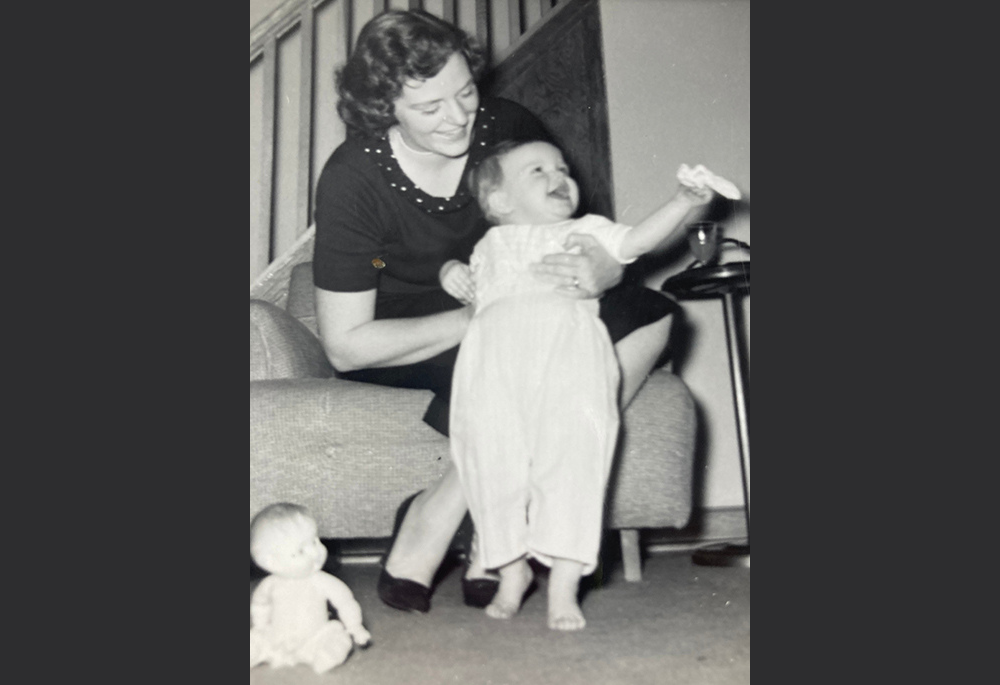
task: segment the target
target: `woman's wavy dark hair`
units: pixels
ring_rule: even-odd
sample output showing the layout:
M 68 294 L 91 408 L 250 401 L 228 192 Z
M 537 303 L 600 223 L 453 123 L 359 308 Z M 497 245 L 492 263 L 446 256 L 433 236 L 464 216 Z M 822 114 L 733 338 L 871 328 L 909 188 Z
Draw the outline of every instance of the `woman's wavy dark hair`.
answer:
M 358 37 L 356 45 L 346 64 L 335 73 L 335 84 L 339 98 L 338 113 L 350 130 L 377 138 L 397 122 L 394 112 L 394 104 L 401 94 L 404 82 L 413 79 L 425 80 L 438 74 L 452 55 L 457 52 L 464 56 L 474 80 L 478 80 L 485 65 L 485 59 L 476 40 L 454 25 L 421 10 L 392 10 L 376 16 L 364 26 Z

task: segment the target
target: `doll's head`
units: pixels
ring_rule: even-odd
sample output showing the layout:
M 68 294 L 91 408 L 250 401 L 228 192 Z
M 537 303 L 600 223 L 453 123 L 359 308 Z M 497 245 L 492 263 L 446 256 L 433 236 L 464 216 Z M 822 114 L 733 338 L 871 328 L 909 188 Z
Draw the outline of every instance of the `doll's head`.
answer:
M 533 140 L 529 141 L 506 141 L 498 144 L 469 176 L 470 189 L 476 197 L 485 216 L 492 224 L 545 224 L 556 223 L 571 218 L 578 208 L 579 189 L 559 148 L 548 142 Z
M 291 578 L 306 578 L 322 568 L 327 558 L 327 551 L 317 535 L 317 525 L 306 508 L 296 504 L 279 503 L 270 505 L 259 512 L 253 519 L 250 526 L 250 552 L 254 562 L 263 569 L 274 575 Z

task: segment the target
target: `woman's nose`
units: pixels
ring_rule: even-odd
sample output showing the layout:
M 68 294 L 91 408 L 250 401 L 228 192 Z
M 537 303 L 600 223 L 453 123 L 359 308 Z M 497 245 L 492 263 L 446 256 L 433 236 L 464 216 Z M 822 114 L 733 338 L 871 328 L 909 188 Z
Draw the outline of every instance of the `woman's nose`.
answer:
M 470 114 L 458 100 L 452 100 L 446 107 L 446 120 L 450 123 L 460 126 L 465 126 L 468 122 Z

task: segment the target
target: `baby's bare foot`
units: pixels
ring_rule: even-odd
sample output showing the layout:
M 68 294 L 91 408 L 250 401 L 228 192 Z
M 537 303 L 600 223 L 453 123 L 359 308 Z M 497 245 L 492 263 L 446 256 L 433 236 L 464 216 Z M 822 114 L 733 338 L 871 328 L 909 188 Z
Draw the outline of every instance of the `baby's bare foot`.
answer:
M 583 629 L 586 625 L 586 621 L 578 605 L 556 608 L 551 601 L 549 605 L 548 628 L 555 630 L 571 631 Z
M 577 600 L 580 579 L 582 574 L 583 565 L 578 562 L 565 559 L 554 559 L 550 574 L 548 586 L 548 625 L 549 629 L 569 631 L 585 628 L 586 622 Z
M 510 619 L 518 612 L 525 594 L 530 586 L 533 579 L 533 574 L 526 559 L 523 558 L 499 569 L 500 582 L 497 594 L 485 610 L 488 616 L 498 619 Z

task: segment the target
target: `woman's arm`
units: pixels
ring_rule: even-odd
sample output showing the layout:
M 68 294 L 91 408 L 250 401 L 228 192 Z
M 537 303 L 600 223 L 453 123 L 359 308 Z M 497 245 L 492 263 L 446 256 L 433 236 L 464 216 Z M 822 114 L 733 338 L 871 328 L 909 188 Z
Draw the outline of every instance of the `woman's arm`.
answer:
M 374 320 L 376 290 L 357 292 L 335 292 L 316 288 L 316 303 L 317 323 L 323 347 L 332 365 L 340 372 L 408 364 L 426 360 L 459 344 L 466 330 L 473 311 L 472 306 L 422 317 Z

